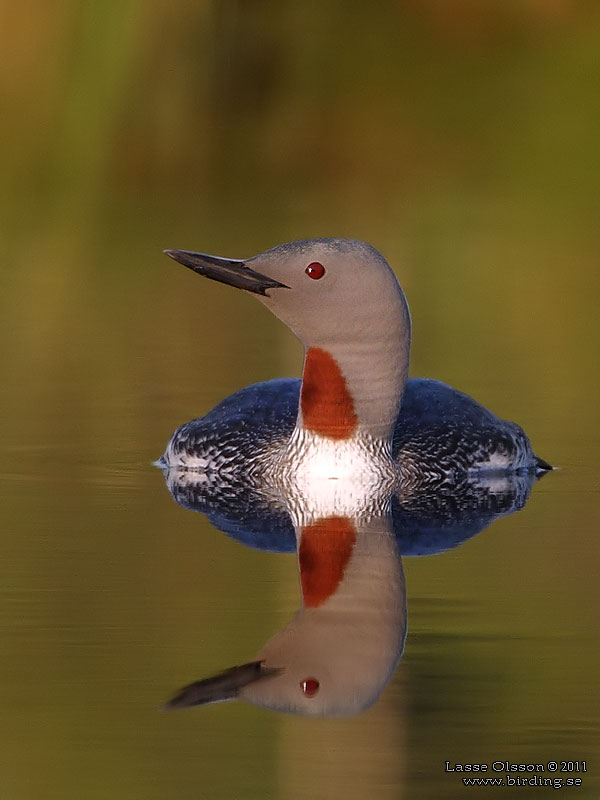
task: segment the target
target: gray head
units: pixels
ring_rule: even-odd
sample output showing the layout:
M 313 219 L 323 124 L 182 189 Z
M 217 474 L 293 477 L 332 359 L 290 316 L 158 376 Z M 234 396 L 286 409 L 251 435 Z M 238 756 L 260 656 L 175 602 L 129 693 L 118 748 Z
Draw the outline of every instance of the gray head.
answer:
M 340 367 L 354 399 L 359 420 L 377 436 L 386 437 L 399 409 L 399 404 L 407 373 L 410 342 L 410 319 L 405 296 L 393 272 L 381 254 L 369 244 L 356 240 L 337 238 L 324 238 L 299 241 L 280 245 L 248 259 L 232 260 L 182 250 L 166 250 L 168 255 L 203 276 L 251 292 L 290 328 L 308 349 L 319 348 L 332 356 Z
M 255 660 L 184 687 L 166 706 L 168 710 L 231 700 L 241 700 L 276 711 L 312 716 L 346 716 L 359 713 L 374 703 L 384 689 L 399 659 L 404 642 L 402 635 L 402 621 L 397 622 L 396 628 L 372 619 L 361 629 L 346 631 L 352 620 L 341 615 L 336 628 L 336 615 L 329 621 L 317 612 L 302 610 L 287 628 L 272 637 Z
M 405 298 L 395 275 L 382 255 L 372 246 L 362 241 L 339 238 L 320 238 L 279 245 L 251 258 L 235 260 L 178 250 L 165 250 L 168 255 L 201 275 L 252 292 L 299 337 L 305 345 L 323 347 L 363 335 L 371 337 L 380 330 L 388 335 L 392 322 L 399 322 L 404 329 L 409 325 Z

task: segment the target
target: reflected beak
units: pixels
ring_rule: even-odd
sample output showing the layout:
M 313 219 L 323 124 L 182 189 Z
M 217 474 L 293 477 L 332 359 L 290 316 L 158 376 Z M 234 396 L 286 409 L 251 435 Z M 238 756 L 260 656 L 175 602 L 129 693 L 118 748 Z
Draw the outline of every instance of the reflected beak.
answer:
M 236 699 L 243 688 L 252 683 L 273 676 L 282 672 L 282 668 L 265 667 L 263 661 L 255 661 L 231 668 L 215 676 L 190 684 L 182 689 L 169 701 L 165 704 L 164 709 L 169 710 Z
M 183 250 L 168 250 L 162 251 L 168 256 L 199 274 L 205 277 L 251 292 L 262 295 L 266 295 L 266 290 L 273 288 L 289 288 L 285 284 L 254 271 L 246 266 L 245 260 L 229 259 Z

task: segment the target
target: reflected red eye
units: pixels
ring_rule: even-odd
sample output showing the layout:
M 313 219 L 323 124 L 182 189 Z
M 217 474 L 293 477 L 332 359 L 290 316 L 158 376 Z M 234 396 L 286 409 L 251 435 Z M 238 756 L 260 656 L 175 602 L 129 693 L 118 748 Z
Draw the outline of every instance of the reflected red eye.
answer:
M 323 277 L 325 273 L 325 268 L 321 263 L 317 262 L 313 262 L 306 267 L 305 272 L 310 278 L 317 280 Z
M 300 685 L 305 696 L 309 698 L 314 697 L 317 693 L 319 689 L 319 681 L 313 678 L 308 678 L 303 680 Z

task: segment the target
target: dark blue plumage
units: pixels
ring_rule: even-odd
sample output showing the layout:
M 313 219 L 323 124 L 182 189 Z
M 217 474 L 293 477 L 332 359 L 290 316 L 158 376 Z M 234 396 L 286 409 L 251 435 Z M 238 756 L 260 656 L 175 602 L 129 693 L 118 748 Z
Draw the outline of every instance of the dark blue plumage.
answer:
M 393 457 L 398 467 L 400 482 L 412 487 L 431 482 L 462 480 L 470 471 L 485 469 L 504 472 L 551 469 L 550 465 L 535 456 L 523 430 L 514 423 L 502 420 L 468 396 L 437 380 L 414 378 L 407 381 L 393 436 Z M 260 466 L 266 453 L 282 448 L 292 435 L 297 417 L 301 379 L 281 378 L 248 386 L 225 399 L 203 417 L 186 423 L 175 432 L 162 459 L 162 465 L 177 466 L 191 460 L 201 461 L 197 467 L 208 473 L 240 472 L 249 476 Z M 503 467 L 504 461 L 515 466 Z

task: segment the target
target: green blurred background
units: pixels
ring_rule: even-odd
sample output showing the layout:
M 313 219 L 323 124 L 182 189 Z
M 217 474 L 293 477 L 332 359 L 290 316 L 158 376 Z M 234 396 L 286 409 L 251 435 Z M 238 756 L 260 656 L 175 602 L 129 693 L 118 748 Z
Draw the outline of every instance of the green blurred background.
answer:
M 598 426 L 600 111 L 600 5 L 572 0 L 407 0 L 403 2 L 239 2 L 92 0 L 0 2 L 0 202 L 2 339 L 0 343 L 3 532 L 0 542 L 2 573 L 0 689 L 4 725 L 0 737 L 0 797 L 39 798 L 424 797 L 463 797 L 460 780 L 443 774 L 444 761 L 585 759 L 591 765 L 577 796 L 598 798 Z M 244 257 L 290 239 L 329 235 L 365 238 L 384 252 L 406 288 L 414 323 L 412 373 L 445 379 L 526 428 L 539 454 L 563 468 L 538 485 L 528 508 L 458 550 L 437 558 L 407 560 L 410 632 L 404 661 L 380 703 L 355 721 L 313 723 L 234 705 L 163 716 L 155 707 L 180 684 L 249 657 L 298 607 L 295 559 L 246 551 L 172 503 L 152 462 L 175 426 L 209 409 L 226 394 L 252 381 L 300 372 L 302 351 L 281 324 L 247 296 L 200 280 L 160 255 L 166 246 Z

